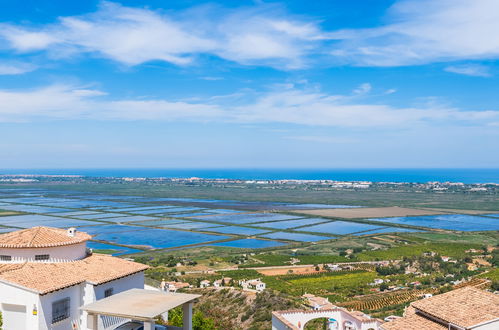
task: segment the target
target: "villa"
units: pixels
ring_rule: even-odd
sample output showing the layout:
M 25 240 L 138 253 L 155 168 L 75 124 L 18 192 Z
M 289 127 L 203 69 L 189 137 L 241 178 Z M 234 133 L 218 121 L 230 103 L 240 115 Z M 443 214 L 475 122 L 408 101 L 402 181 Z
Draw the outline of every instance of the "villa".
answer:
M 259 279 L 254 279 L 252 280 L 247 280 L 249 281 L 243 280 L 245 281 L 240 281 L 239 283 L 244 290 L 253 290 L 258 291 L 260 292 L 265 290 L 266 286 L 266 284 Z
M 73 227 L 67 230 L 47 227 L 36 227 L 0 235 L 0 309 L 3 319 L 3 330 L 23 330 L 114 329 L 120 325 L 133 320 L 143 322 L 145 330 L 154 329 L 155 317 L 165 314 L 175 306 L 182 306 L 184 314 L 184 329 L 192 329 L 192 304 L 200 296 L 185 294 L 163 293 L 158 290 L 153 291 L 144 289 L 144 272 L 148 266 L 128 260 L 100 254 L 92 254 L 85 244 L 92 237 L 84 232 L 78 232 Z M 142 302 L 142 308 L 138 308 L 137 302 Z
M 393 321 L 382 324 L 381 330 L 431 330 L 435 329 L 468 330 L 474 329 L 481 330 L 491 330 L 499 329 L 499 296 L 489 292 L 472 287 L 466 287 L 442 294 L 413 302 L 407 309 L 403 318 L 398 318 Z

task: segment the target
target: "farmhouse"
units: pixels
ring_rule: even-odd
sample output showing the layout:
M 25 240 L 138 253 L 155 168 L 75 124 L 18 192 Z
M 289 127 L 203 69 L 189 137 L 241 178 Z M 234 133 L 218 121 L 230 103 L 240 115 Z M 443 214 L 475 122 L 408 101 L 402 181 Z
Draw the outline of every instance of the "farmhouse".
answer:
M 213 286 L 216 288 L 226 287 L 227 286 L 231 286 L 232 280 L 233 279 L 229 277 L 225 277 L 219 280 L 215 280 L 213 283 Z
M 255 279 L 251 280 L 247 280 L 249 281 L 244 280 L 239 282 L 239 283 L 243 289 L 248 290 L 264 291 L 266 287 L 266 284 L 259 279 Z
M 404 317 L 381 325 L 381 330 L 420 330 L 449 329 L 470 330 L 468 329 L 486 330 L 499 329 L 499 296 L 473 287 L 467 287 L 458 289 L 439 295 L 411 303 L 410 307 L 406 311 Z

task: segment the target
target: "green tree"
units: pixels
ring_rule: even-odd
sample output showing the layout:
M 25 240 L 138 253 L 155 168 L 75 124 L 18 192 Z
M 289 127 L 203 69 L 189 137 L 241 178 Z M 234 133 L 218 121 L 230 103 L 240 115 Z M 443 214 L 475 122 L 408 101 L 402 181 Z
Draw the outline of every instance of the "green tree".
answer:
M 198 310 L 198 311 L 194 312 L 192 322 L 193 330 L 215 330 L 216 328 L 213 319 L 204 316 L 202 312 Z M 183 314 L 181 308 L 176 308 L 169 311 L 168 316 L 168 324 L 174 326 L 179 327 L 183 327 Z

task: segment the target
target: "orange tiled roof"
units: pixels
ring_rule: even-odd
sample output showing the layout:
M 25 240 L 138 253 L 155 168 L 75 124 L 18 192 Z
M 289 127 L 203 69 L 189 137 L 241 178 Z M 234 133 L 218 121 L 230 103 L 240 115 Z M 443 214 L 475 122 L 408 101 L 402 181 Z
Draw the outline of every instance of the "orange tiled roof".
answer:
M 463 327 L 467 327 L 493 320 L 499 318 L 499 296 L 489 292 L 472 287 L 467 287 L 458 289 L 439 295 L 430 298 L 417 301 L 411 304 L 414 308 L 437 318 L 457 325 Z
M 97 285 L 130 275 L 145 270 L 149 266 L 106 255 L 95 254 L 84 259 L 72 262 L 58 263 L 30 263 L 18 264 L 17 267 L 10 267 L 0 268 L 0 280 L 18 285 L 35 291 L 40 294 L 44 294 L 67 287 L 87 281 L 92 284 Z
M 381 326 L 383 330 L 438 330 L 447 329 L 448 327 L 430 320 L 422 316 L 415 314 L 397 319 L 393 321 L 382 324 Z
M 74 237 L 69 236 L 66 230 L 62 229 L 46 227 L 34 227 L 27 229 L 21 230 L 3 234 L 0 234 L 0 248 L 37 248 L 52 247 L 76 244 L 89 240 L 91 236 L 84 232 L 76 232 Z

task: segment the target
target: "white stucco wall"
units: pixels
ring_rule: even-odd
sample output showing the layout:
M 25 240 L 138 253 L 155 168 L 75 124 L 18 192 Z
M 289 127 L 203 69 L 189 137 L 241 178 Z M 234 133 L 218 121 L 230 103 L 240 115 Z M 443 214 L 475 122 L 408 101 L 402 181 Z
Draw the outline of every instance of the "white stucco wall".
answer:
M 0 255 L 5 255 L 12 256 L 12 261 L 8 262 L 0 261 L 0 263 L 19 263 L 28 261 L 31 262 L 67 262 L 81 259 L 86 257 L 86 242 L 76 244 L 56 247 L 44 248 L 0 248 Z M 35 261 L 35 255 L 43 255 L 47 253 L 50 257 L 50 260 L 39 261 Z
M 338 323 L 337 330 L 342 330 L 346 329 L 345 324 L 346 322 L 352 326 L 356 330 L 365 330 L 372 329 L 379 330 L 379 324 L 374 318 L 372 322 L 361 322 L 342 309 L 336 309 L 334 310 L 324 310 L 297 312 L 286 313 L 280 314 L 297 329 L 303 329 L 307 322 L 319 318 L 334 318 Z M 286 330 L 290 328 L 280 321 L 277 317 L 273 316 L 272 321 L 272 330 Z
M 44 295 L 40 296 L 40 307 L 38 315 L 39 323 L 39 330 L 68 330 L 72 329 L 71 322 L 79 322 L 80 316 L 81 314 L 79 309 L 83 301 L 82 296 L 85 284 L 83 283 L 60 290 Z M 65 299 L 66 298 L 70 298 L 70 314 L 68 318 L 52 325 L 52 303 L 61 299 Z
M 4 321 L 3 330 L 9 330 L 13 329 L 18 330 L 25 330 L 38 329 L 38 318 L 32 315 L 33 306 L 38 306 L 39 300 L 37 294 L 5 283 L 0 283 L 0 310 L 4 317 Z M 17 319 L 15 325 L 10 324 L 6 318 L 5 305 L 6 304 L 26 306 L 26 316 L 24 321 Z M 20 326 L 24 326 L 24 328 L 19 328 Z

